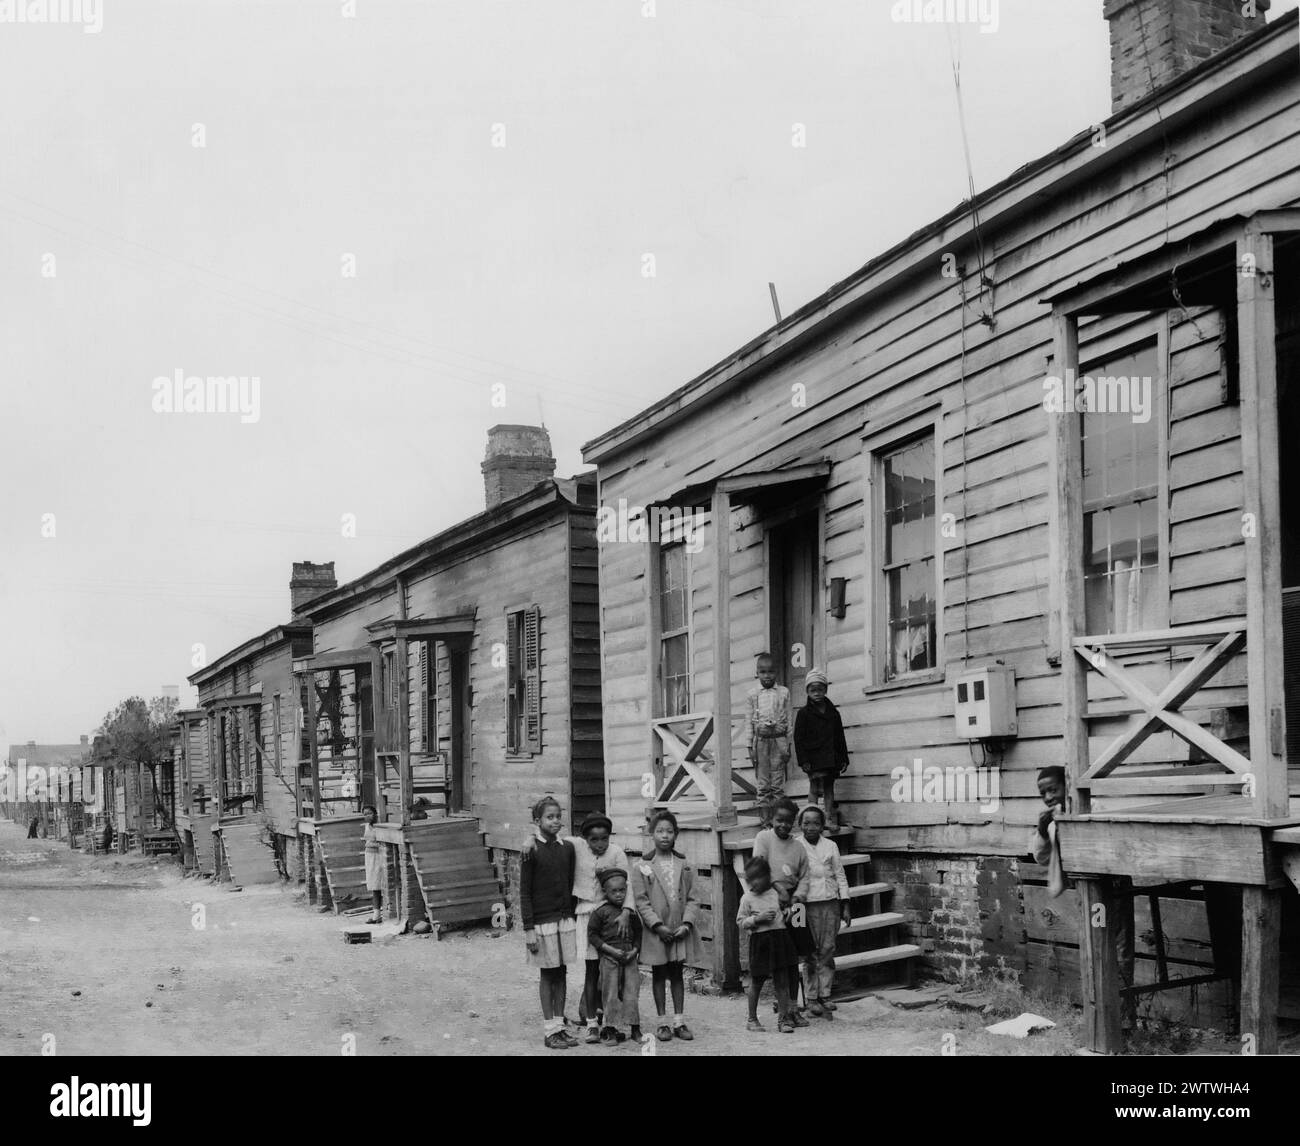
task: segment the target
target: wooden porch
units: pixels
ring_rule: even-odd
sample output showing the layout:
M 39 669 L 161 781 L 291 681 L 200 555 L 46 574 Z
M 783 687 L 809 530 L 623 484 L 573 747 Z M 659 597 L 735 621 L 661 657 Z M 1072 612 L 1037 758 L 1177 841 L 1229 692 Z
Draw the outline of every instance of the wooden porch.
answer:
M 1052 416 L 1054 481 L 1051 535 L 1060 581 L 1056 606 L 1060 626 L 1068 812 L 1056 820 L 1064 870 L 1077 882 L 1081 923 L 1080 965 L 1089 1049 L 1106 1054 L 1122 1050 L 1122 998 L 1186 983 L 1174 978 L 1141 988 L 1120 983 L 1116 936 L 1135 894 L 1158 898 L 1161 882 L 1203 884 L 1207 902 L 1240 888 L 1239 932 L 1219 914 L 1214 978 L 1231 977 L 1240 983 L 1240 1028 L 1246 1053 L 1270 1053 L 1276 1050 L 1282 893 L 1296 877 L 1300 803 L 1288 793 L 1283 635 L 1278 362 L 1274 241 L 1300 231 L 1300 211 L 1276 211 L 1221 222 L 1173 249 L 1162 246 L 1054 297 L 1056 331 L 1053 370 L 1064 379 L 1080 376 L 1079 324 L 1082 317 L 1202 305 L 1222 310 L 1230 334 L 1223 348 L 1223 400 L 1240 409 L 1241 538 L 1244 544 L 1244 614 L 1207 624 L 1186 624 L 1135 632 L 1088 634 L 1086 627 L 1082 414 L 1071 408 Z M 1163 530 L 1168 531 L 1167 487 L 1156 493 Z M 1123 720 L 1120 728 L 1100 737 L 1090 735 L 1099 723 Z

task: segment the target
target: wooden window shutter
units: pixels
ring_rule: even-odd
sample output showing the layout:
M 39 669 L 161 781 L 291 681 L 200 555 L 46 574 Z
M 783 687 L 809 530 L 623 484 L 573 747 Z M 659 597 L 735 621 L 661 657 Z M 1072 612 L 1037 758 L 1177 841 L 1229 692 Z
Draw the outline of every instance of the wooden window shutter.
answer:
M 524 713 L 525 741 L 524 747 L 526 751 L 538 754 L 541 750 L 540 650 L 540 610 L 534 606 L 524 611 L 524 633 L 523 666 L 525 682 L 525 709 Z
M 428 646 L 427 642 L 421 641 L 418 646 L 418 709 L 417 752 L 431 752 L 428 735 L 428 699 L 429 669 Z

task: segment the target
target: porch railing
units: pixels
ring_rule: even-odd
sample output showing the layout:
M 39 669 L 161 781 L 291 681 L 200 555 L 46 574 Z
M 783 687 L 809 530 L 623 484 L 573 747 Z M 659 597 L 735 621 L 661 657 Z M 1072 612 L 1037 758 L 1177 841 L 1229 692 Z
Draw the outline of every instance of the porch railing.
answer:
M 655 796 L 656 804 L 689 804 L 717 806 L 719 802 L 713 755 L 707 747 L 715 732 L 715 714 L 704 712 L 650 720 L 655 749 L 662 759 Z M 757 794 L 756 788 L 737 766 L 732 769 L 732 795 L 739 801 L 754 800 Z M 745 752 L 736 743 L 736 727 L 732 721 L 733 760 L 744 760 Z
M 1205 787 L 1244 788 L 1251 794 L 1252 766 L 1250 759 L 1182 711 L 1204 687 L 1245 648 L 1247 636 L 1245 622 L 1197 625 L 1133 633 L 1080 636 L 1073 639 L 1073 651 L 1091 671 L 1118 689 L 1127 707 L 1136 706 L 1123 729 L 1089 762 L 1086 770 L 1074 779 L 1075 786 L 1098 796 L 1143 795 L 1170 795 L 1192 792 Z M 1146 740 L 1163 731 L 1172 734 L 1200 752 L 1200 757 L 1188 761 L 1146 762 L 1143 767 L 1163 769 L 1121 778 L 1114 772 L 1135 756 Z M 1157 691 L 1136 676 L 1135 667 L 1120 659 L 1151 650 L 1200 649 L 1184 664 L 1173 666 L 1171 678 Z M 1108 715 L 1088 707 L 1084 723 Z

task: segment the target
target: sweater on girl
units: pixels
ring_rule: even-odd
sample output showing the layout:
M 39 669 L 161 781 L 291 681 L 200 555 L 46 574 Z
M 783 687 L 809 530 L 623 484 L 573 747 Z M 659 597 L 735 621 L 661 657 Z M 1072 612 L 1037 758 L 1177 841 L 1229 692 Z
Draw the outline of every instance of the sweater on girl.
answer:
M 839 851 L 834 842 L 824 835 L 814 846 L 801 836 L 800 840 L 808 857 L 809 868 L 808 903 L 842 900 L 850 899 L 848 885 Z
M 576 850 L 570 842 L 555 837 L 547 838 L 538 833 L 535 847 L 522 855 L 520 866 L 520 911 L 523 928 L 530 931 L 535 925 L 574 917 L 573 889 L 576 863 Z
M 748 890 L 741 897 L 736 923 L 742 928 L 752 927 L 753 932 L 760 932 L 781 930 L 786 928 L 780 906 L 779 897 L 774 887 L 770 888 L 760 895 Z M 775 918 L 769 922 L 746 924 L 751 917 L 767 912 L 775 912 Z

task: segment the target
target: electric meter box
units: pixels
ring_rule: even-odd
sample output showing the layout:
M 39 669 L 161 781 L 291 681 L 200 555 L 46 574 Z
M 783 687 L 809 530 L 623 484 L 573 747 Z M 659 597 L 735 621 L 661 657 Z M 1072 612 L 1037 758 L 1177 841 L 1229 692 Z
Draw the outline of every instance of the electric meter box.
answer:
M 962 672 L 953 683 L 956 732 L 959 738 L 975 740 L 1018 736 L 1018 727 L 1014 668 L 1003 665 L 992 665 Z

